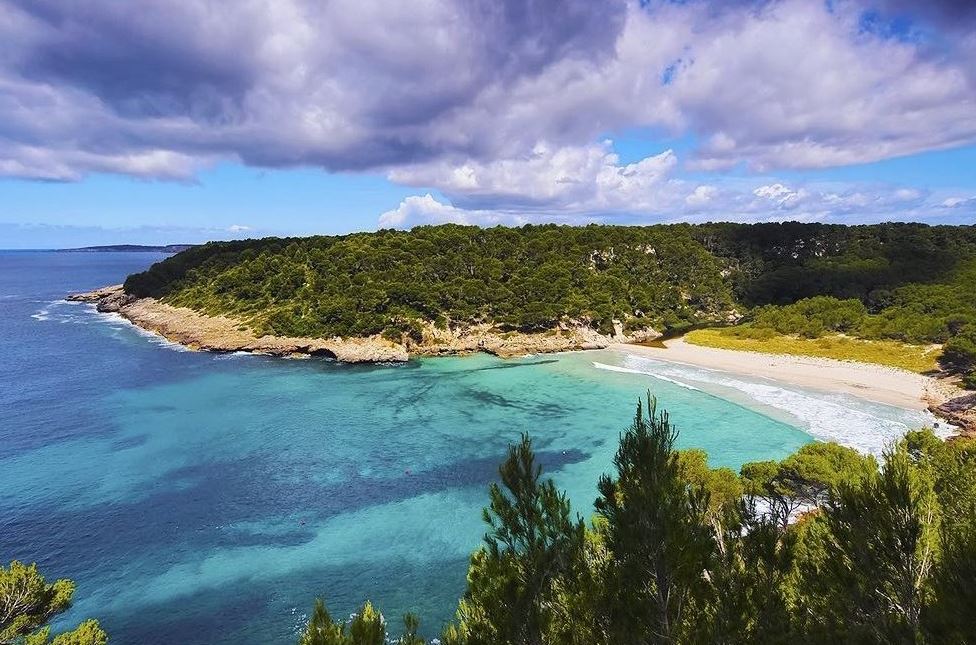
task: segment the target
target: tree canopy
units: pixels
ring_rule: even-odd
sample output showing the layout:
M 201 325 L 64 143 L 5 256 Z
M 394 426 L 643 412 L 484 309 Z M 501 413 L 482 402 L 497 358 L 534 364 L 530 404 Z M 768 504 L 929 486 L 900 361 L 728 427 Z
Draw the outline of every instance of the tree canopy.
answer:
M 641 227 L 529 225 L 517 228 L 446 225 L 345 235 L 216 242 L 184 251 L 126 279 L 126 291 L 207 313 L 229 315 L 263 334 L 315 337 L 384 335 L 395 341 L 421 340 L 423 325 L 461 327 L 484 323 L 506 330 L 541 332 L 563 325 L 587 325 L 609 334 L 618 322 L 628 329 L 677 330 L 745 315 L 757 334 L 767 330 L 810 338 L 839 333 L 870 339 L 890 339 L 916 344 L 945 343 L 944 368 L 976 378 L 976 227 L 891 224 L 861 226 L 773 223 L 769 224 L 658 225 Z
M 60 579 L 48 584 L 37 568 L 36 564 L 27 565 L 15 560 L 6 568 L 0 565 L 0 645 L 105 645 L 107 637 L 96 620 L 86 620 L 73 630 L 50 637 L 50 627 L 45 625 L 55 616 L 67 610 L 71 603 L 75 588 L 72 580 Z
M 833 443 L 811 443 L 784 460 L 744 464 L 740 472 L 709 468 L 704 452 L 675 450 L 676 428 L 650 397 L 639 405 L 633 423 L 621 434 L 612 472 L 600 479 L 594 517 L 587 526 L 574 517 L 566 499 L 536 465 L 528 436 L 512 447 L 489 494 L 485 545 L 472 555 L 465 592 L 454 620 L 441 634 L 444 645 L 572 645 L 726 643 L 813 645 L 827 642 L 964 644 L 976 641 L 973 609 L 976 594 L 976 439 L 944 442 L 927 430 L 910 433 L 879 461 Z M 415 644 L 425 642 L 409 628 L 398 642 Z M 317 607 L 311 625 L 334 625 Z M 302 641 L 306 643 L 349 643 L 361 641 Z

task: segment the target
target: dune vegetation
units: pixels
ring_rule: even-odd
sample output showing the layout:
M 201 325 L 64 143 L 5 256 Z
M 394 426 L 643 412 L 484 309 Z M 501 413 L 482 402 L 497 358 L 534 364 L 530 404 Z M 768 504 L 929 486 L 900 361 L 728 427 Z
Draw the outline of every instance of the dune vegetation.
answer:
M 911 344 L 893 340 L 871 340 L 838 334 L 826 335 L 814 338 L 779 333 L 774 330 L 743 325 L 733 327 L 694 330 L 684 335 L 684 339 L 691 344 L 734 350 L 796 355 L 879 364 L 919 373 L 927 373 L 937 370 L 941 348 L 937 345 Z

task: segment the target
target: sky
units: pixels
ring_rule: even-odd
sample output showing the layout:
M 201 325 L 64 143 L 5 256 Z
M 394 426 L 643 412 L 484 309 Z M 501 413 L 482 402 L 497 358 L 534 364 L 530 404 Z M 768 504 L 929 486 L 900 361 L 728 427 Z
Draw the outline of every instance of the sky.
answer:
M 485 225 L 761 221 L 976 223 L 976 2 L 969 0 L 409 0 L 391 3 L 386 0 L 0 0 L 0 248 L 54 248 L 117 243 L 179 243 L 273 235 L 330 234 L 451 222 Z

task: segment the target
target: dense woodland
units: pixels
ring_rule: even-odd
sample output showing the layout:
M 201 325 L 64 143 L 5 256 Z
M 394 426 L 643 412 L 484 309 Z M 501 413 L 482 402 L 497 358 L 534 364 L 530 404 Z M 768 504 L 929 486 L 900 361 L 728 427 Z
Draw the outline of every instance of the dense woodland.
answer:
M 666 330 L 742 316 L 761 334 L 763 329 L 809 337 L 838 332 L 865 338 L 888 338 L 913 343 L 946 343 L 944 367 L 966 374 L 976 368 L 976 227 L 887 224 L 864 226 L 780 223 L 750 225 L 720 224 L 635 227 L 546 225 L 515 228 L 447 225 L 341 236 L 220 242 L 189 249 L 127 279 L 126 291 L 215 314 L 232 314 L 261 332 L 295 336 L 363 336 L 381 333 L 392 339 L 420 338 L 423 322 L 449 327 L 489 322 L 502 328 L 541 332 L 560 324 L 585 324 L 609 334 L 616 319 L 628 329 L 647 328 Z
M 747 463 L 738 472 L 709 468 L 704 451 L 675 449 L 677 431 L 650 397 L 621 436 L 611 472 L 599 480 L 594 515 L 586 522 L 550 479 L 544 479 L 527 435 L 510 449 L 489 492 L 484 543 L 471 557 L 465 590 L 453 621 L 441 630 L 443 645 L 537 645 L 820 644 L 824 643 L 964 645 L 976 639 L 976 438 L 944 442 L 927 430 L 908 433 L 881 461 L 833 443 L 810 443 L 784 460 Z M 13 562 L 8 570 L 0 567 L 0 643 L 42 645 L 50 642 L 45 622 L 68 606 L 74 586 L 66 580 L 47 585 L 35 568 Z M 347 620 L 335 620 L 318 599 L 298 645 L 424 645 L 418 618 L 408 614 L 401 625 L 391 625 L 369 601 Z M 104 645 L 107 636 L 91 619 L 73 631 L 55 637 L 52 645 Z

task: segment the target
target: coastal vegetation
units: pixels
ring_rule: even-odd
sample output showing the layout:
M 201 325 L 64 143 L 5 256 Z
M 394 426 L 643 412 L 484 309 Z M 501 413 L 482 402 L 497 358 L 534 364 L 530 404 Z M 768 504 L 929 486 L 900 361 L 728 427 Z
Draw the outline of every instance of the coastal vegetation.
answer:
M 806 356 L 880 364 L 919 373 L 928 373 L 937 369 L 940 350 L 937 345 L 921 345 L 892 340 L 870 340 L 837 334 L 808 338 L 798 334 L 782 334 L 767 328 L 758 328 L 747 324 L 733 327 L 701 329 L 689 332 L 683 337 L 691 344 L 735 350 Z
M 719 263 L 696 242 L 689 229 L 536 226 L 517 229 L 498 227 L 490 229 L 447 225 L 419 228 L 406 232 L 388 230 L 344 236 L 261 240 L 210 244 L 181 253 L 126 281 L 126 291 L 207 312 L 234 315 L 268 333 L 292 336 L 347 336 L 417 334 L 420 321 L 443 326 L 486 322 L 524 331 L 548 330 L 563 319 L 579 320 L 610 333 L 616 318 L 635 326 L 658 324 L 661 320 L 686 321 L 723 313 L 732 305 L 728 285 L 721 279 Z
M 491 325 L 500 332 L 550 332 L 561 327 L 588 327 L 608 335 L 620 330 L 673 330 L 737 319 L 749 323 L 749 331 L 729 332 L 729 339 L 772 341 L 768 330 L 796 339 L 828 339 L 831 355 L 864 359 L 876 355 L 865 346 L 838 341 L 836 335 L 892 343 L 878 346 L 904 355 L 903 362 L 919 370 L 930 345 L 945 345 L 939 364 L 976 388 L 976 227 L 887 224 L 864 226 L 773 223 L 751 225 L 719 224 L 634 227 L 545 225 L 516 228 L 445 225 L 334 236 L 218 242 L 191 248 L 126 279 L 126 292 L 214 315 L 226 315 L 258 333 L 297 337 L 357 337 L 381 334 L 394 342 L 421 344 L 432 329 L 451 330 L 476 325 Z
M 970 643 L 976 636 L 976 478 L 976 439 L 943 442 L 927 430 L 908 433 L 880 462 L 834 443 L 809 444 L 785 460 L 748 463 L 739 471 L 709 468 L 704 452 L 675 450 L 676 429 L 650 398 L 621 437 L 612 472 L 599 481 L 594 516 L 586 523 L 535 462 L 531 441 L 525 435 L 509 452 L 489 493 L 484 544 L 471 557 L 465 594 L 460 599 L 455 620 L 446 626 L 440 640 L 447 645 L 519 645 L 641 643 Z M 319 600 L 299 645 L 380 645 L 385 642 L 420 644 L 417 618 L 407 615 L 403 637 L 388 641 L 383 618 L 369 602 L 348 621 L 333 621 Z
M 0 645 L 106 645 L 107 636 L 96 620 L 86 620 L 73 630 L 50 637 L 50 627 L 46 625 L 51 619 L 69 608 L 75 590 L 74 583 L 67 579 L 59 579 L 49 585 L 38 570 L 36 564 L 27 565 L 13 560 L 7 568 L 0 566 Z

